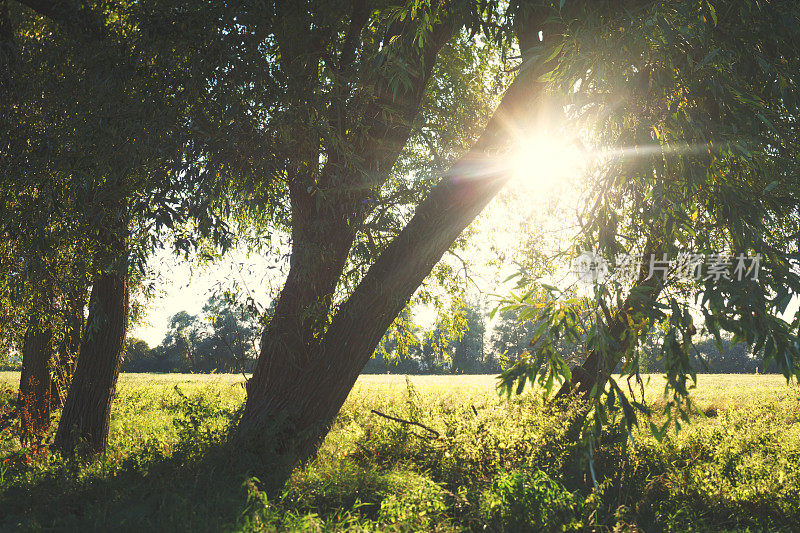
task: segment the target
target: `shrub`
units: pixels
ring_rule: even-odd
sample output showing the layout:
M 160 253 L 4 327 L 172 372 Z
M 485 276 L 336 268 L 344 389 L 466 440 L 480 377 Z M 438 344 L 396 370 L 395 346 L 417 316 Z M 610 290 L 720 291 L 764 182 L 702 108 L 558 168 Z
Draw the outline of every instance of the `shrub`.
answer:
M 435 525 L 441 527 L 446 521 L 446 515 L 447 505 L 445 501 L 445 493 L 441 487 L 430 479 L 422 475 L 411 472 L 397 472 L 388 477 L 388 487 L 390 491 L 382 501 L 378 521 L 383 524 L 394 524 L 405 530 L 433 530 Z
M 562 485 L 540 470 L 531 472 L 517 470 L 501 473 L 494 481 L 491 488 L 483 494 L 482 509 L 487 524 L 497 531 L 570 531 L 578 528 L 577 517 L 579 506 L 572 494 Z

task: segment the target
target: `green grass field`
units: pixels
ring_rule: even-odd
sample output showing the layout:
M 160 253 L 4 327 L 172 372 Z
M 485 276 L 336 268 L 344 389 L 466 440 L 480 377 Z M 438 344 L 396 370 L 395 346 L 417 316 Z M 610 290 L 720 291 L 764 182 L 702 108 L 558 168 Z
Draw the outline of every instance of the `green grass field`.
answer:
M 244 398 L 242 375 L 122 375 L 114 407 L 110 445 L 106 456 L 90 464 L 68 463 L 53 455 L 26 456 L 8 430 L 0 433 L 0 530 L 18 529 L 252 531 L 258 530 L 547 531 L 575 530 L 664 531 L 797 531 L 800 520 L 800 391 L 779 376 L 701 375 L 693 396 L 704 414 L 660 442 L 640 431 L 633 446 L 609 431 L 594 457 L 597 485 L 590 480 L 584 448 L 567 435 L 572 412 L 548 406 L 535 391 L 508 400 L 494 392 L 494 376 L 411 376 L 409 386 L 403 376 L 362 376 L 315 461 L 295 471 L 283 494 L 270 500 L 259 489 L 258 472 L 236 460 L 237 453 L 223 444 L 225 431 Z M 439 437 L 420 428 L 397 423 L 371 413 L 372 409 L 431 427 Z M 661 377 L 651 375 L 647 390 L 648 401 L 658 402 L 662 388 Z M 17 386 L 18 373 L 0 373 L 0 390 Z M 0 413 L 10 399 L 7 392 L 0 399 Z

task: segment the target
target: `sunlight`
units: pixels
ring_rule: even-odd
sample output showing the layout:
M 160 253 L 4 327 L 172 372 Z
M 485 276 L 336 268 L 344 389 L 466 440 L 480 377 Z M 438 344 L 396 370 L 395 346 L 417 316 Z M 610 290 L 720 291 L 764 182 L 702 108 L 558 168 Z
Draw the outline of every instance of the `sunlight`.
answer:
M 551 192 L 559 186 L 580 176 L 584 170 L 585 158 L 584 151 L 578 141 L 571 141 L 564 137 L 539 135 L 525 139 L 518 144 L 512 164 L 514 171 L 514 179 L 525 188 L 529 188 L 537 192 Z

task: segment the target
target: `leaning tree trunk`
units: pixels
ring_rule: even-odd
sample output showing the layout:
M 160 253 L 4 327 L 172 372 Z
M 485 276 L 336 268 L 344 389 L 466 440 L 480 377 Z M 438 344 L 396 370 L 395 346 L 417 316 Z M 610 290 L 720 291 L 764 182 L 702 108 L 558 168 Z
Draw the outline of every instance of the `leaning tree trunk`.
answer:
M 464 229 L 483 209 L 507 181 L 510 171 L 497 162 L 497 151 L 508 145 L 508 126 L 523 117 L 530 117 L 529 107 L 533 105 L 542 85 L 531 82 L 532 70 L 526 74 L 520 74 L 508 89 L 498 109 L 475 147 L 461 160 L 421 204 L 408 224 L 378 258 L 350 297 L 340 308 L 321 340 L 311 353 L 296 354 L 289 362 L 290 368 L 279 367 L 255 374 L 248 385 L 247 403 L 234 438 L 236 447 L 257 453 L 271 467 L 269 483 L 273 489 L 283 486 L 292 466 L 314 455 L 358 377 L 385 332 L 422 282 Z M 273 318 L 269 329 L 278 330 L 282 325 Z
M 608 325 L 609 335 L 617 349 L 611 353 L 603 353 L 596 349 L 591 351 L 584 362 L 571 369 L 572 378 L 564 383 L 553 398 L 553 401 L 557 401 L 571 394 L 575 394 L 584 399 L 588 399 L 594 386 L 604 387 L 609 375 L 626 354 L 634 347 L 635 337 L 630 331 L 627 318 L 634 318 L 642 307 L 642 299 L 656 299 L 663 288 L 661 281 L 654 277 L 648 280 L 637 283 L 620 309 L 616 311 Z
M 22 367 L 19 396 L 19 403 L 20 437 L 23 445 L 33 444 L 45 434 L 50 426 L 51 404 L 51 385 L 50 362 L 52 355 L 52 327 L 41 323 L 38 317 L 32 319 L 24 338 Z
M 609 336 L 613 342 L 609 344 L 616 347 L 615 351 L 605 353 L 595 349 L 591 350 L 584 362 L 571 369 L 572 378 L 564 383 L 552 399 L 558 401 L 569 395 L 573 394 L 585 400 L 589 398 L 594 387 L 604 387 L 610 374 L 626 354 L 635 347 L 636 337 L 630 330 L 629 324 L 637 322 L 642 311 L 658 298 L 664 288 L 664 281 L 655 275 L 651 276 L 649 266 L 646 259 L 652 256 L 660 258 L 665 252 L 671 254 L 675 252 L 674 236 L 664 226 L 656 214 L 663 210 L 662 199 L 654 207 L 653 217 L 649 222 L 649 229 L 642 254 L 643 259 L 637 278 L 622 304 L 608 319 L 607 325 Z
M 88 455 L 105 451 L 108 441 L 111 407 L 121 364 L 127 330 L 129 299 L 127 277 L 122 273 L 112 271 L 96 275 L 92 285 L 89 314 L 76 367 L 65 403 L 54 443 L 56 448 L 69 457 L 77 453 Z

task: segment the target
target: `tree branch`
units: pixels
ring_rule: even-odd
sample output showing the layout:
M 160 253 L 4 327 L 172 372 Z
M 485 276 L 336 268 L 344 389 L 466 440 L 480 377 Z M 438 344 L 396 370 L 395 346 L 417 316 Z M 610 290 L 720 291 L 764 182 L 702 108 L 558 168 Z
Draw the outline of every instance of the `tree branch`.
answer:
M 406 420 L 385 414 L 372 408 L 372 413 L 390 420 L 404 424 L 416 426 L 421 428 L 431 433 L 434 437 L 436 439 L 440 438 L 440 433 L 433 429 L 420 423 Z

